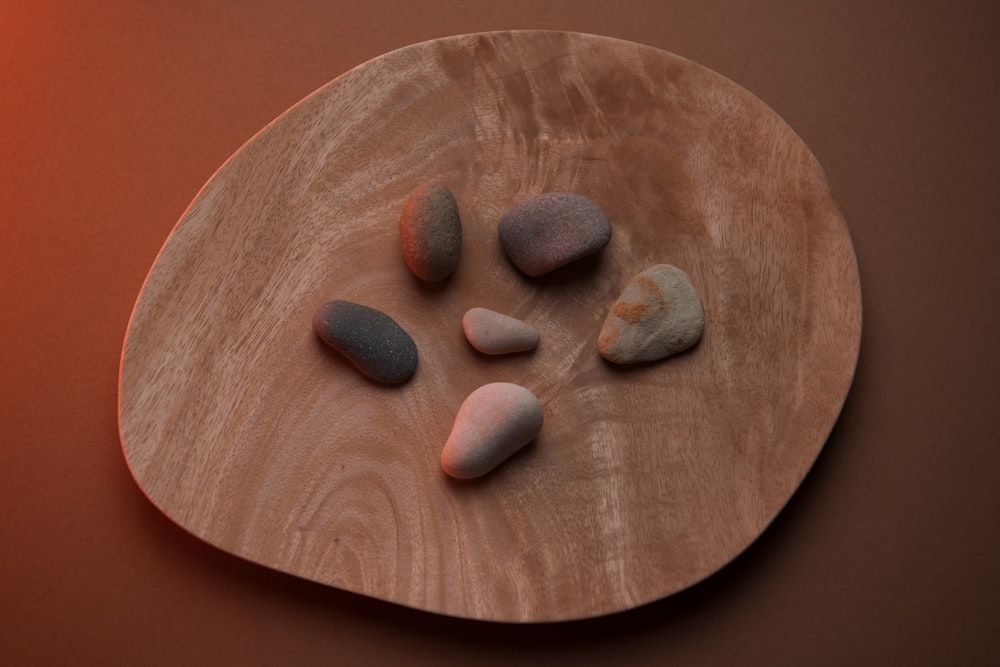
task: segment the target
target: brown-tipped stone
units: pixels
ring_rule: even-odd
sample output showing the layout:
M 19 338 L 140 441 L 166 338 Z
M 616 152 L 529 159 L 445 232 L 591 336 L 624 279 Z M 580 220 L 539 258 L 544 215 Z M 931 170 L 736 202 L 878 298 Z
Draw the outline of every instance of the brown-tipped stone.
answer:
M 457 267 L 461 255 L 462 243 L 462 229 L 458 207 L 454 196 L 447 186 L 437 182 L 419 185 L 411 191 L 404 205 L 399 224 L 402 250 L 407 265 L 414 274 L 425 281 L 435 282 L 447 278 Z

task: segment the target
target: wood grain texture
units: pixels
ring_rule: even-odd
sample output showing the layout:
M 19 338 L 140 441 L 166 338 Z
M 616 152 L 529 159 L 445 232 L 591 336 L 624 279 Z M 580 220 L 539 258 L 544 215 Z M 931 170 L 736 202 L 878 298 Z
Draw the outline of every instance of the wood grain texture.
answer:
M 219 548 L 267 566 L 369 596 L 444 614 L 505 621 L 565 620 L 623 610 L 681 590 L 721 568 L 754 540 L 788 501 L 823 446 L 850 386 L 860 341 L 861 303 L 857 267 L 847 228 L 814 156 L 788 126 L 753 95 L 709 70 L 660 50 L 602 37 L 549 31 L 466 35 L 418 44 L 369 61 L 320 89 L 259 133 L 229 160 L 198 194 L 162 249 L 139 296 L 125 341 L 120 378 L 120 431 L 128 466 L 150 500 L 180 526 Z M 707 327 L 699 347 L 665 362 L 622 369 L 601 360 L 595 346 L 606 311 L 630 277 L 656 263 L 672 263 L 688 273 L 703 299 Z M 614 237 L 601 254 L 538 280 L 524 277 L 504 258 L 495 233 L 500 214 L 515 202 L 546 191 L 572 191 L 592 197 L 610 214 Z M 497 380 L 528 386 L 543 401 L 546 422 L 538 439 L 484 479 L 464 483 L 448 478 L 439 467 L 440 452 L 460 403 L 476 387 Z M 317 340 L 309 324 L 316 307 L 336 297 L 364 303 L 387 312 L 414 336 L 421 357 L 414 379 L 399 388 L 375 385 Z M 440 286 L 426 286 L 408 272 L 399 246 L 398 217 L 409 190 L 428 179 L 444 181 L 455 193 L 463 219 L 463 256 L 457 272 Z M 537 351 L 508 358 L 491 358 L 474 351 L 462 336 L 461 315 L 477 305 L 527 320 L 542 333 Z

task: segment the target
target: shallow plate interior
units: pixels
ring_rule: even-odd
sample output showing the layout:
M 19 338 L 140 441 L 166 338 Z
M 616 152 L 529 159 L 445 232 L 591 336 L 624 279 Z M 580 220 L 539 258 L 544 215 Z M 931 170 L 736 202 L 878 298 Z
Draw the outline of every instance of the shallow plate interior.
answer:
M 120 430 L 128 466 L 150 500 L 181 527 L 226 551 L 270 567 L 372 597 L 445 614 L 505 621 L 565 620 L 624 610 L 685 588 L 724 566 L 760 534 L 796 490 L 829 435 L 851 382 L 859 346 L 861 305 L 857 267 L 846 225 L 813 155 L 789 127 L 751 93 L 695 63 L 649 47 L 598 36 L 545 32 L 462 35 L 403 48 L 357 67 L 305 99 L 250 140 L 206 183 L 161 250 L 138 299 L 124 345 L 120 384 Z M 631 368 L 612 367 L 596 353 L 596 338 L 608 308 L 631 275 L 664 261 L 686 270 L 703 299 L 707 327 L 700 345 L 677 358 Z M 524 278 L 502 255 L 495 228 L 504 208 L 547 190 L 579 192 L 597 201 L 613 220 L 613 239 L 600 255 L 540 279 Z M 458 483 L 440 471 L 439 456 L 459 405 L 472 389 L 490 381 L 515 381 L 533 390 L 544 404 L 545 425 L 538 439 L 484 479 Z M 318 305 L 335 297 L 366 303 L 390 314 L 412 334 L 420 354 L 418 372 L 407 385 L 387 387 L 368 381 L 316 339 L 309 322 Z M 398 217 L 408 191 L 428 179 L 448 183 L 459 202 L 464 228 L 463 256 L 457 273 L 442 285 L 426 286 L 408 272 L 399 248 Z M 531 353 L 493 359 L 475 352 L 463 338 L 460 317 L 472 306 L 484 306 L 528 320 L 541 331 L 541 346 Z

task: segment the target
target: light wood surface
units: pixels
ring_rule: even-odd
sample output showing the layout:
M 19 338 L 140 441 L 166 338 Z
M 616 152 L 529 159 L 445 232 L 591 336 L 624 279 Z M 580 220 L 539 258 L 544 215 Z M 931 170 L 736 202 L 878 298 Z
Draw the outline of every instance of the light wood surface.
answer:
M 120 431 L 128 466 L 148 498 L 180 526 L 221 549 L 270 567 L 372 597 L 445 614 L 506 621 L 566 620 L 626 609 L 683 589 L 721 568 L 755 539 L 791 497 L 822 447 L 845 398 L 857 359 L 861 321 L 859 276 L 846 225 L 813 155 L 789 127 L 750 92 L 692 62 L 645 46 L 580 34 L 522 32 L 469 35 L 419 44 L 372 60 L 323 87 L 259 133 L 223 166 L 197 196 L 160 252 L 137 302 L 124 345 L 120 383 Z M 694 350 L 658 364 L 619 369 L 600 359 L 595 342 L 607 309 L 631 276 L 656 263 L 671 263 L 689 273 L 705 304 L 706 334 Z M 615 232 L 602 254 L 540 280 L 523 277 L 503 257 L 495 232 L 503 209 L 530 195 L 557 190 L 585 193 L 608 211 Z M 545 424 L 539 439 L 485 478 L 463 483 L 446 477 L 438 459 L 458 407 L 472 389 L 497 380 L 528 386 L 544 402 Z M 309 322 L 317 306 L 338 297 L 383 309 L 412 334 L 421 355 L 416 375 L 404 386 L 381 386 L 367 380 L 315 338 Z M 409 191 L 432 178 L 450 185 L 463 218 L 463 258 L 456 273 L 442 285 L 427 287 L 409 273 L 399 248 L 398 215 Z M 462 336 L 461 315 L 477 305 L 530 321 L 542 334 L 537 351 L 507 358 L 486 357 L 472 349 Z

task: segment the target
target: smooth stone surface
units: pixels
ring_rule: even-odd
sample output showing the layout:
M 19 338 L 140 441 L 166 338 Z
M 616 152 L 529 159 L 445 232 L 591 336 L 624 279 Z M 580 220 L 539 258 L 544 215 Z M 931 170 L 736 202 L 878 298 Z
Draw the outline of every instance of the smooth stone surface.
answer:
M 563 192 L 555 192 L 538 195 L 512 206 L 502 216 L 498 226 L 501 245 L 508 258 L 523 272 L 530 276 L 539 276 L 600 251 L 611 239 L 611 223 L 606 213 L 593 201 L 582 195 Z
M 540 338 L 538 330 L 533 326 L 519 319 L 481 307 L 474 307 L 467 311 L 462 319 L 463 330 L 468 341 L 477 350 L 485 354 L 499 355 L 532 350 L 537 347 Z
M 542 406 L 538 398 L 528 388 L 512 383 L 498 382 L 484 385 L 473 391 L 460 406 L 451 433 L 444 446 L 441 455 L 441 466 L 449 476 L 461 479 L 470 479 L 485 475 L 537 436 L 544 421 Z
M 704 313 L 698 293 L 685 271 L 668 264 L 659 264 L 644 270 L 628 283 L 608 314 L 598 337 L 598 350 L 605 359 L 620 364 L 626 364 L 659 360 L 689 349 L 700 341 L 704 328 Z
M 424 281 L 440 281 L 452 274 L 457 267 L 461 255 L 462 241 L 462 227 L 457 203 L 450 189 L 442 183 L 420 184 L 412 190 L 404 205 L 399 224 L 402 249 L 405 261 L 412 272 Z
M 315 313 L 312 324 L 315 332 L 324 342 L 347 358 L 364 376 L 379 382 L 393 384 L 405 382 L 412 376 L 416 369 L 418 357 L 416 345 L 410 335 L 388 315 L 374 308 L 344 300 L 336 300 L 324 304 Z

